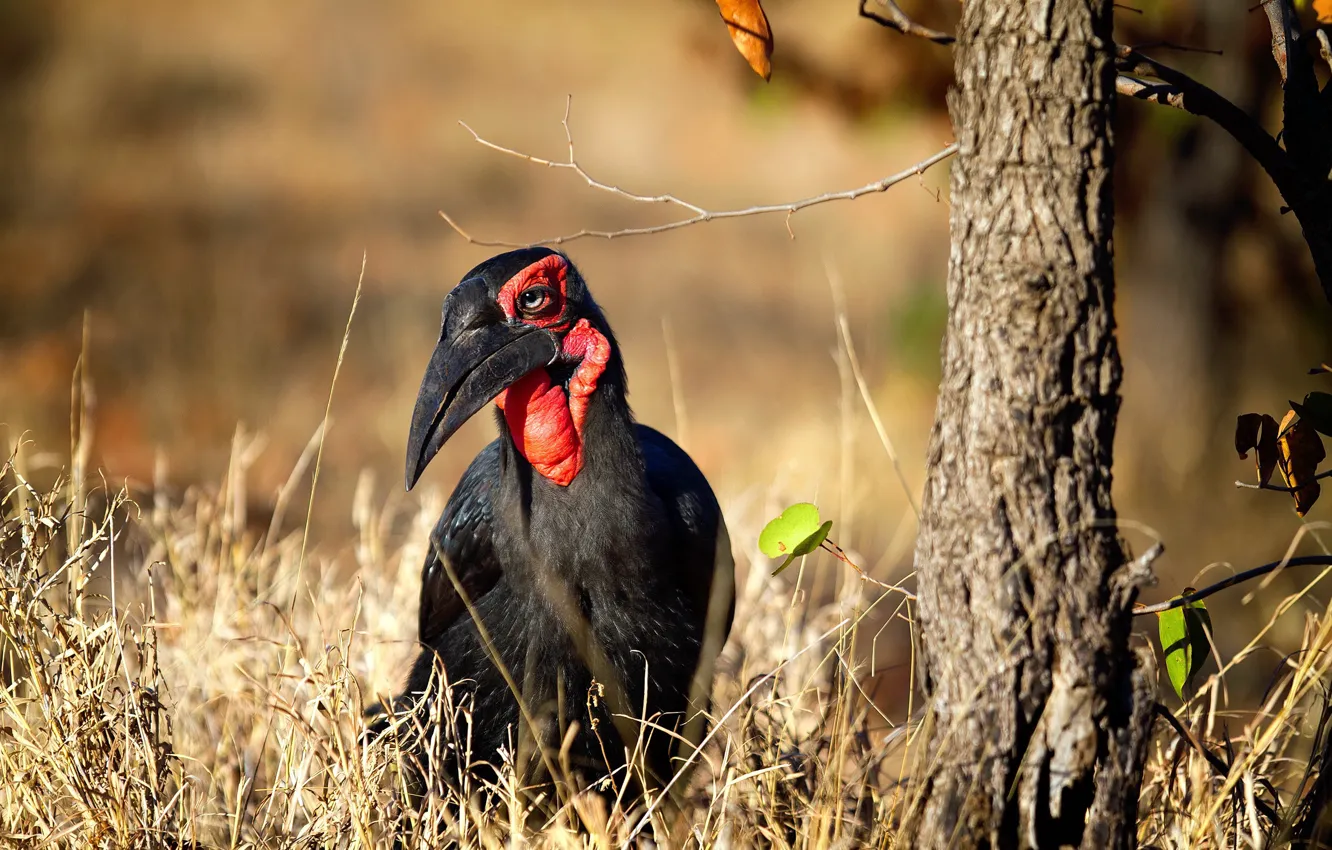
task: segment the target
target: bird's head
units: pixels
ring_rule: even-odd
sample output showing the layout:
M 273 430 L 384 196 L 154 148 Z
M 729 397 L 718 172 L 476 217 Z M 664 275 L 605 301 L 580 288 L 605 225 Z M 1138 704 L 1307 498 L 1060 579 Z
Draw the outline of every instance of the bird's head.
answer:
M 405 484 L 410 490 L 429 462 L 460 426 L 493 399 L 501 407 L 515 446 L 543 477 L 566 486 L 582 468 L 582 428 L 588 402 L 614 353 L 614 339 L 576 267 L 562 254 L 546 248 L 528 248 L 497 255 L 470 270 L 444 300 L 440 339 L 430 359 L 414 409 L 408 443 Z

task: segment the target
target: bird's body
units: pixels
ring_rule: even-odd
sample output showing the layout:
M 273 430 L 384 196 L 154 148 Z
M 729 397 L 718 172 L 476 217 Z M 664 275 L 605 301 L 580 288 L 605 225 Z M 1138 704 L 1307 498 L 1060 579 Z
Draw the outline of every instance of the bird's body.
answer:
M 493 396 L 500 408 L 498 437 L 471 462 L 439 519 L 422 575 L 419 636 L 424 649 L 412 668 L 404 697 L 430 704 L 442 693 L 439 673 L 452 689 L 452 703 L 470 708 L 470 761 L 499 765 L 503 753 L 539 772 L 563 761 L 591 781 L 634 761 L 659 783 L 670 778 L 675 739 L 687 718 L 706 709 L 713 661 L 731 621 L 732 562 L 721 511 L 704 476 L 685 453 L 664 435 L 634 422 L 626 402 L 624 368 L 604 318 L 565 257 L 542 248 L 504 254 L 474 269 L 446 302 L 441 340 L 418 402 L 408 460 L 409 486 L 449 433 Z M 557 303 L 529 317 L 514 302 L 534 286 L 554 293 L 558 281 Z M 484 337 L 480 354 L 459 352 Z

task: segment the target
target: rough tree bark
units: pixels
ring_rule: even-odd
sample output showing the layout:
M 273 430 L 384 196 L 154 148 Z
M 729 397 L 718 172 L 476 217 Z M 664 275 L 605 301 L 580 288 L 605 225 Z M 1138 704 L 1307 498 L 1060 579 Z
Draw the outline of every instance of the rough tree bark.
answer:
M 950 113 L 960 147 L 952 172 L 948 327 L 916 562 L 919 578 L 921 640 L 931 725 L 917 765 L 904 847 L 1133 847 L 1137 800 L 1156 679 L 1148 658 L 1130 651 L 1131 606 L 1138 578 L 1118 532 L 1111 497 L 1112 450 L 1122 372 L 1113 319 L 1112 180 L 1115 81 L 1110 0 L 967 0 L 958 32 Z

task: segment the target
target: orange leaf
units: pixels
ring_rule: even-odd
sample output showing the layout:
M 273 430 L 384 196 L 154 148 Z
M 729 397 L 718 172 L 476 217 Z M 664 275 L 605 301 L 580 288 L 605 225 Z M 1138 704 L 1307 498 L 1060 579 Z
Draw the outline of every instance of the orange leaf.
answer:
M 1313 0 L 1312 6 L 1315 11 L 1319 23 L 1326 24 L 1332 24 L 1332 0 Z
M 1320 484 L 1315 479 L 1317 466 L 1325 459 L 1326 455 L 1321 439 L 1315 429 L 1302 419 L 1287 427 L 1294 414 L 1293 410 L 1283 420 L 1282 432 L 1277 441 L 1279 450 L 1281 471 L 1288 487 L 1297 488 L 1294 494 L 1296 511 L 1299 516 L 1304 516 L 1320 495 Z
M 1295 421 L 1298 415 L 1294 410 L 1289 410 L 1283 417 L 1280 423 L 1278 437 L 1283 436 Z
M 766 81 L 771 77 L 770 59 L 774 45 L 773 37 L 759 0 L 717 0 L 719 10 L 737 49 L 755 71 Z

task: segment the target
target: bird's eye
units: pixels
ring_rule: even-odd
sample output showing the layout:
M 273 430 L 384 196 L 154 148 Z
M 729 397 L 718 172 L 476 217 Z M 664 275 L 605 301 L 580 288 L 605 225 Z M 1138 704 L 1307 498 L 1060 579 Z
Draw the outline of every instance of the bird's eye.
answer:
M 518 297 L 518 305 L 522 312 L 530 315 L 540 313 L 550 306 L 553 300 L 551 288 L 544 286 L 533 286 L 520 293 Z

